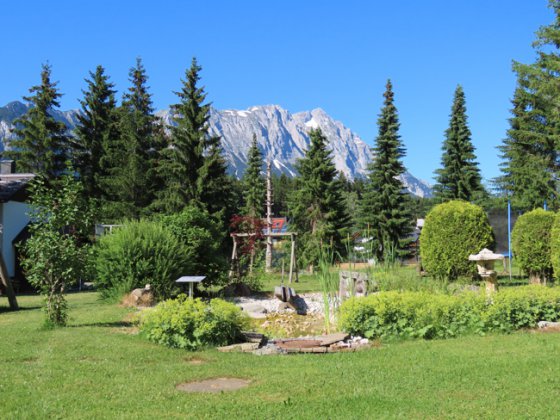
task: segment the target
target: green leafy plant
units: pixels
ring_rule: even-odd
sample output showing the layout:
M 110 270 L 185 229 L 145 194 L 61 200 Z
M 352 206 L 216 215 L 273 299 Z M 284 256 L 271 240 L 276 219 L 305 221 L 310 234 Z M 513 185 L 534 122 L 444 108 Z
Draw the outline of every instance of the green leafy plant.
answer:
M 426 217 L 420 238 L 420 251 L 423 266 L 427 272 L 435 277 L 454 280 L 463 275 L 474 275 L 476 271 L 476 265 L 467 259 L 469 255 L 478 253 L 484 248 L 492 248 L 494 241 L 493 232 L 487 216 L 481 207 L 459 200 L 455 200 L 435 206 Z
M 222 284 L 226 281 L 227 263 L 223 250 L 224 230 L 221 222 L 206 211 L 196 206 L 188 206 L 179 213 L 161 217 L 160 221 L 180 242 L 190 264 L 189 268 L 191 271 L 182 274 L 189 275 L 205 275 L 204 286 Z
M 361 335 L 369 338 L 386 337 L 417 338 L 448 338 L 471 333 L 481 334 L 493 331 L 508 332 L 523 328 L 535 327 L 539 320 L 556 321 L 560 319 L 560 288 L 544 288 L 536 286 L 526 286 L 503 290 L 489 298 L 483 293 L 465 292 L 454 295 L 428 293 L 424 292 L 384 292 L 362 298 L 351 298 L 341 305 L 339 315 L 339 327 L 348 333 Z
M 95 264 L 97 276 L 96 281 L 105 298 L 119 298 L 133 289 L 150 284 L 156 299 L 160 300 L 172 297 L 177 291 L 175 280 L 182 275 L 192 272 L 192 263 L 186 248 L 171 231 L 158 222 L 142 220 L 127 222 L 112 233 L 101 237 L 95 248 Z
M 46 326 L 64 326 L 67 321 L 67 306 L 64 294 L 67 287 L 76 282 L 84 275 L 88 253 L 83 241 L 89 220 L 89 214 L 82 197 L 82 186 L 71 174 L 65 174 L 57 182 L 55 186 L 42 177 L 35 178 L 30 187 L 31 203 L 32 211 L 30 215 L 33 221 L 30 226 L 31 237 L 23 244 L 23 266 L 28 280 L 45 296 L 46 308 Z
M 196 350 L 206 346 L 213 345 L 222 346 L 236 342 L 241 337 L 241 332 L 247 325 L 248 320 L 239 308 L 233 304 L 219 299 L 213 299 L 208 303 L 198 299 L 192 299 L 180 294 L 177 299 L 163 301 L 152 310 L 145 311 L 142 315 L 140 321 L 140 331 L 151 341 L 170 347 L 181 348 L 189 350 Z
M 540 209 L 536 209 L 520 216 L 516 222 L 512 234 L 512 243 L 514 256 L 520 266 L 529 276 L 531 283 L 539 283 L 544 282 L 552 277 L 551 246 L 551 232 L 555 218 L 555 213 Z
M 338 273 L 332 270 L 334 261 L 334 252 L 332 251 L 332 247 L 321 247 L 320 257 L 318 261 L 318 278 L 321 285 L 324 307 L 325 326 L 327 333 L 330 333 L 331 319 L 336 316 L 338 298 L 337 294 L 338 282 Z

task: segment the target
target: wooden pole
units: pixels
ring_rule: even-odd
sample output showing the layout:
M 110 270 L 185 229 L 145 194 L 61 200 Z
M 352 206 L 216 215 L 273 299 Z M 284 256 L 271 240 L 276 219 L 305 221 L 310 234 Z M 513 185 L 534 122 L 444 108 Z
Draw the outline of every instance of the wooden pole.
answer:
M 266 182 L 267 190 L 266 204 L 267 208 L 267 231 L 266 246 L 265 269 L 266 272 L 272 272 L 272 235 L 271 237 L 272 229 L 272 199 L 271 176 L 271 164 L 269 159 L 267 162 L 267 178 Z
M 2 283 L 5 288 L 9 303 L 10 308 L 13 310 L 18 310 L 19 308 L 11 280 L 8 275 L 7 268 L 4 261 L 3 255 L 0 252 L 0 279 Z
M 233 248 L 232 253 L 230 270 L 229 275 L 230 280 L 234 275 L 236 270 L 237 262 L 237 241 L 236 236 L 232 236 L 233 244 Z
M 298 267 L 297 260 L 297 237 L 296 235 L 292 235 L 293 237 L 293 241 L 294 247 L 293 245 L 294 251 L 294 262 L 295 278 L 295 282 L 298 283 L 299 281 Z
M 295 260 L 295 241 L 293 233 L 291 236 L 291 253 L 290 260 L 289 279 L 289 283 L 291 284 L 293 279 Z
M 267 162 L 267 196 L 266 200 L 267 212 L 267 229 L 266 248 L 265 267 L 265 271 L 268 273 L 272 271 L 272 256 L 273 250 L 272 235 L 272 196 L 271 173 L 271 163 L 269 159 Z

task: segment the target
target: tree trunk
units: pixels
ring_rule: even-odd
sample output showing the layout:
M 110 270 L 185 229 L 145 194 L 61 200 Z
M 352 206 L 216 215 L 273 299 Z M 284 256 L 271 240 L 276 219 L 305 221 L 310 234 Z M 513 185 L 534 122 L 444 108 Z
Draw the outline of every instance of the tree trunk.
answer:
M 18 310 L 19 308 L 13 287 L 11 280 L 8 275 L 6 266 L 2 254 L 0 254 L 0 280 L 4 287 L 5 287 L 6 293 L 8 297 L 9 305 L 12 310 Z

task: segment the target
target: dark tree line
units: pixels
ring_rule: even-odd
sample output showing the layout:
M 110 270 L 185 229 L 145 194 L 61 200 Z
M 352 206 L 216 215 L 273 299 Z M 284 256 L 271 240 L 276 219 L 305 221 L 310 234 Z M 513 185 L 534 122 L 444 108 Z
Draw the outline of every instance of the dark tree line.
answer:
M 4 155 L 16 160 L 20 169 L 37 174 L 54 186 L 67 169 L 68 162 L 84 184 L 85 195 L 98 220 L 107 223 L 129 218 L 138 218 L 155 213 L 177 213 L 190 204 L 200 206 L 224 222 L 232 213 L 234 205 L 232 181 L 226 174 L 226 163 L 221 154 L 219 137 L 208 135 L 209 105 L 203 88 L 198 85 L 201 68 L 194 58 L 178 93 L 179 102 L 172 107 L 174 125 L 168 130 L 155 114 L 146 71 L 141 60 L 137 59 L 136 65 L 129 72 L 130 85 L 118 106 L 114 87 L 101 65 L 87 79 L 75 132 L 71 136 L 63 123 L 56 121 L 52 116 L 52 111 L 59 107 L 57 84 L 51 80 L 51 66 L 43 65 L 40 84 L 29 89 L 32 95 L 24 98 L 31 106 L 26 115 L 16 121 L 16 139 L 10 144 L 11 150 Z

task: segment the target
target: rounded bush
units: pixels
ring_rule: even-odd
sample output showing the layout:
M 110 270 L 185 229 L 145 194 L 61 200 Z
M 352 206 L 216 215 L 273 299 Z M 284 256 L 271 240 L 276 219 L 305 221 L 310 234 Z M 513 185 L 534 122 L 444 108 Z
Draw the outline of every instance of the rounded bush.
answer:
M 468 260 L 469 255 L 478 253 L 484 248 L 489 248 L 493 246 L 494 240 L 493 232 L 486 214 L 481 207 L 463 201 L 455 200 L 435 206 L 426 217 L 420 237 L 420 251 L 423 267 L 430 274 L 438 278 L 445 278 L 453 280 L 462 275 L 476 275 L 476 264 Z
M 219 299 L 214 299 L 207 303 L 199 299 L 191 299 L 181 294 L 177 299 L 169 300 L 160 303 L 152 310 L 145 311 L 140 318 L 140 331 L 151 341 L 171 347 L 193 350 L 209 345 L 220 346 L 231 344 L 237 341 L 241 336 L 241 332 L 247 325 L 247 318 L 236 305 Z
M 539 283 L 551 277 L 552 272 L 551 251 L 550 244 L 551 232 L 555 218 L 555 213 L 541 209 L 536 209 L 520 216 L 516 222 L 512 234 L 512 243 L 513 253 L 520 266 L 529 276 L 531 283 Z
M 177 289 L 175 281 L 180 276 L 191 272 L 191 263 L 183 245 L 173 234 L 160 223 L 148 221 L 131 221 L 100 238 L 95 248 L 95 266 L 97 274 L 96 284 L 101 289 L 105 296 L 118 298 L 136 288 L 150 284 L 156 300 L 160 300 L 171 297 Z

